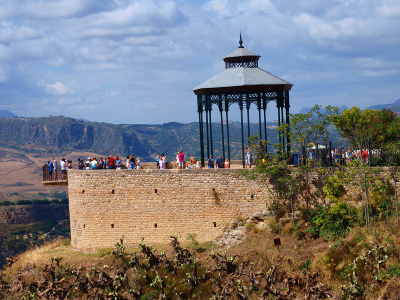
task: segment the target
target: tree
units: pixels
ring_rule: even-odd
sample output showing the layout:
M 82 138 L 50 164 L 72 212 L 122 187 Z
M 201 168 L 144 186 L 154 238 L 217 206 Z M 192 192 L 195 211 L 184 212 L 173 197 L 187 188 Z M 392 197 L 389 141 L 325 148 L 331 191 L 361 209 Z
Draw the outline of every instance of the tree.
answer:
M 269 179 L 273 185 L 275 190 L 275 200 L 276 222 L 278 222 L 278 211 L 280 203 L 278 199 L 282 199 L 285 201 L 290 201 L 290 205 L 292 214 L 292 222 L 294 222 L 294 200 L 296 192 L 298 191 L 301 184 L 300 180 L 287 164 L 288 158 L 287 153 L 281 149 L 272 154 L 266 151 L 268 143 L 269 141 L 259 140 L 257 135 L 250 137 L 249 145 L 256 157 L 255 166 L 252 170 L 247 172 L 246 174 L 248 178 L 254 179 L 258 178 Z M 281 144 L 277 144 L 276 147 L 281 147 Z
M 282 136 L 287 135 L 290 139 L 290 148 L 294 152 L 302 151 L 303 155 L 303 162 L 300 167 L 300 171 L 304 183 L 306 203 L 306 219 L 308 219 L 309 205 L 309 174 L 313 171 L 316 166 L 312 159 L 308 157 L 305 152 L 306 146 L 311 143 L 324 142 L 328 142 L 328 136 L 327 127 L 335 116 L 337 116 L 338 111 L 338 107 L 328 106 L 325 108 L 325 112 L 321 112 L 321 105 L 315 105 L 310 111 L 309 113 L 299 114 L 291 114 L 290 124 L 283 124 L 279 126 L 277 130 Z

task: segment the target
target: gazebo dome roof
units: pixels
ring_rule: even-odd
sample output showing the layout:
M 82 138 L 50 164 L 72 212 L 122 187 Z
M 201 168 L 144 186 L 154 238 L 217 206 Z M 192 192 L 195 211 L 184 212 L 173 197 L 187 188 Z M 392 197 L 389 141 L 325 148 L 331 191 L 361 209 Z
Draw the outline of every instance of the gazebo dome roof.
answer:
M 237 49 L 228 55 L 224 58 L 224 61 L 228 61 L 232 59 L 233 58 L 239 58 L 243 59 L 244 57 L 248 57 L 253 59 L 257 59 L 258 60 L 260 56 L 244 48 L 239 48 Z
M 292 84 L 257 67 L 256 68 L 244 67 L 237 67 L 235 68 L 230 68 L 226 69 L 220 73 L 209 79 L 195 88 L 194 87 L 194 91 L 198 90 L 207 89 L 212 89 L 219 88 L 248 86 L 267 85 L 288 85 L 292 86 Z

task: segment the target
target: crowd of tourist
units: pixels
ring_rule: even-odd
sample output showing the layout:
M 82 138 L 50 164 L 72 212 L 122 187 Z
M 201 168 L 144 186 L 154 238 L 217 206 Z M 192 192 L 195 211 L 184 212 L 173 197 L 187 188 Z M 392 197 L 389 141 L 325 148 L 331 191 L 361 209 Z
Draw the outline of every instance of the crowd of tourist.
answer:
M 127 169 L 142 169 L 141 161 L 133 155 L 127 156 L 125 161 L 116 155 L 114 157 L 110 155 L 111 156 L 98 158 L 94 157 L 89 157 L 86 159 L 78 159 L 76 167 L 71 160 L 67 160 L 63 157 L 59 163 L 54 157 L 52 160 L 48 160 L 45 164 L 48 168 L 49 180 L 53 180 L 53 174 L 55 180 L 58 180 L 58 167 L 61 171 L 61 180 L 66 180 L 67 172 L 68 169 L 90 170 L 109 169 L 122 169 L 124 163 Z M 185 156 L 182 150 L 177 155 L 175 161 L 179 169 L 201 169 L 201 162 L 190 155 L 190 160 L 185 161 Z M 228 158 L 224 161 L 221 155 L 215 162 L 212 155 L 208 161 L 208 168 L 230 168 L 230 163 Z M 157 165 L 157 169 L 167 169 L 168 162 L 166 156 L 162 153 L 158 153 L 155 159 Z
M 351 147 L 347 150 L 343 149 L 345 148 L 343 147 L 339 148 L 332 148 L 331 153 L 332 160 L 334 164 L 343 165 L 345 165 L 357 159 L 366 164 L 368 164 L 370 155 L 368 149 L 353 150 Z M 308 158 L 313 160 L 317 160 L 317 157 L 315 149 L 309 149 L 308 152 Z M 326 158 L 327 159 L 329 159 L 329 151 L 327 151 Z

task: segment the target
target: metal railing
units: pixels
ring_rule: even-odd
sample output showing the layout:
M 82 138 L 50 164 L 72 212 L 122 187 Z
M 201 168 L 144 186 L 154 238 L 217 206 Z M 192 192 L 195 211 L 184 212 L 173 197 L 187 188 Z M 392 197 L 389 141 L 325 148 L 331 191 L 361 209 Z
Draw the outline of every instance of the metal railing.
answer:
M 51 172 L 49 171 L 49 167 L 46 165 L 44 165 L 43 168 L 43 181 L 64 181 L 68 180 L 68 170 L 69 169 L 63 170 L 62 171 L 59 167 Z M 68 168 L 71 169 L 77 169 L 76 165 L 71 168 Z
M 321 144 L 316 143 L 311 147 L 304 146 L 300 148 L 300 152 L 298 154 L 298 160 L 297 158 L 299 164 L 305 163 L 307 158 L 311 158 L 313 162 L 322 167 L 329 166 L 341 166 L 349 164 L 352 160 L 358 159 L 369 165 L 375 165 L 379 164 L 382 160 L 381 156 L 379 152 L 373 149 L 366 147 L 358 149 L 354 149 L 348 141 L 343 141 L 338 143 L 334 143 L 330 142 Z M 365 156 L 364 153 L 365 149 L 367 151 Z

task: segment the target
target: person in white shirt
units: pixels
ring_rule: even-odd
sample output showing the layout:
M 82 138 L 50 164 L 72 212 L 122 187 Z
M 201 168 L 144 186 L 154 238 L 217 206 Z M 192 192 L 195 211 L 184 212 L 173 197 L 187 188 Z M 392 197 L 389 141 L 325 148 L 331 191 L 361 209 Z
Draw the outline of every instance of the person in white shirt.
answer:
M 66 163 L 65 158 L 62 158 L 61 162 L 60 163 L 60 167 L 62 174 L 62 180 L 66 180 Z

